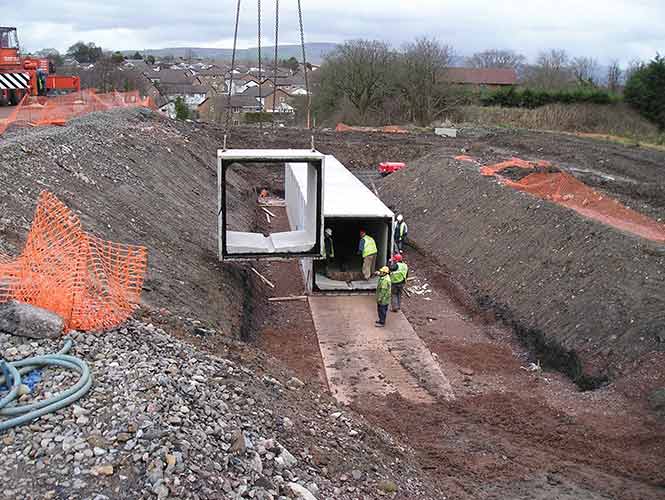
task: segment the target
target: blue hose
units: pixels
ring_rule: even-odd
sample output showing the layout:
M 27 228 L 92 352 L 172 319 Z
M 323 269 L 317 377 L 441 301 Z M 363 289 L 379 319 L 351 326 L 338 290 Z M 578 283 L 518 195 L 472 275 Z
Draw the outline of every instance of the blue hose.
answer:
M 0 384 L 6 384 L 9 389 L 8 394 L 0 399 L 0 416 L 12 418 L 0 421 L 0 432 L 28 423 L 37 418 L 65 407 L 76 401 L 88 392 L 92 384 L 92 379 L 89 368 L 86 362 L 78 358 L 67 355 L 73 344 L 71 339 L 67 339 L 63 348 L 56 354 L 28 358 L 13 362 L 0 361 L 0 369 L 3 374 L 0 378 Z M 65 391 L 61 392 L 46 400 L 24 405 L 18 405 L 16 401 L 21 384 L 21 375 L 44 366 L 59 366 L 79 372 L 80 376 L 76 384 Z

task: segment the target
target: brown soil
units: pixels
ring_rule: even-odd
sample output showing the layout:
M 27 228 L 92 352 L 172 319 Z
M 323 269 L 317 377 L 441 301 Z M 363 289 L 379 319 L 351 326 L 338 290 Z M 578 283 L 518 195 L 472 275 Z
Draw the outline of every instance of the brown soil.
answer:
M 437 356 L 457 395 L 456 402 L 431 405 L 415 405 L 397 397 L 356 401 L 354 407 L 375 423 L 398 435 L 415 449 L 423 465 L 454 498 L 613 498 L 632 499 L 665 498 L 665 424 L 614 387 L 591 392 L 580 392 L 568 378 L 556 371 L 529 372 L 521 368 L 536 360 L 517 340 L 510 331 L 486 320 L 458 302 L 441 285 L 440 271 L 435 263 L 413 250 L 408 250 L 407 258 L 415 284 L 430 282 L 434 293 L 421 296 L 414 293 L 404 301 L 403 309 L 416 331 Z
M 408 169 L 388 177 L 379 187 L 381 195 L 404 214 L 409 224 L 409 238 L 461 284 L 474 305 L 482 311 L 490 312 L 514 329 L 529 347 L 538 352 L 543 363 L 563 369 L 582 386 L 591 388 L 629 373 L 635 362 L 651 353 L 665 350 L 658 334 L 665 329 L 665 296 L 662 292 L 665 282 L 665 254 L 655 250 L 652 244 L 581 216 L 575 212 L 500 185 L 493 179 L 482 177 L 474 163 L 453 161 L 444 150 L 412 163 Z M 652 367 L 657 373 L 648 381 L 652 389 L 664 382 L 662 370 Z

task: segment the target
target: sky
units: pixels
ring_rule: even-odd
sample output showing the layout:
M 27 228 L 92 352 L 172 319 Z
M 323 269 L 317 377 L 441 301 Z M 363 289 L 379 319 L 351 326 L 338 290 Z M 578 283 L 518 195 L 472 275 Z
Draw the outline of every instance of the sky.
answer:
M 397 47 L 420 36 L 430 36 L 454 47 L 458 55 L 465 56 L 490 48 L 510 49 L 534 59 L 540 51 L 552 48 L 563 48 L 573 56 L 594 56 L 602 65 L 616 58 L 624 64 L 633 59 L 651 59 L 659 52 L 665 54 L 665 0 L 400 0 L 302 0 L 306 42 L 340 42 L 356 38 L 381 39 Z M 76 41 L 94 42 L 108 50 L 122 50 L 173 47 L 232 47 L 236 0 L 197 0 L 190 3 L 182 0 L 104 0 L 23 0 L 17 10 L 15 0 L 0 0 L 0 10 L 4 6 L 1 24 L 18 27 L 21 46 L 30 51 L 53 47 L 63 52 Z M 257 0 L 242 0 L 238 45 L 243 48 L 257 46 Z M 299 39 L 297 0 L 280 0 L 280 43 L 297 43 Z M 275 0 L 263 0 L 262 44 L 274 44 Z

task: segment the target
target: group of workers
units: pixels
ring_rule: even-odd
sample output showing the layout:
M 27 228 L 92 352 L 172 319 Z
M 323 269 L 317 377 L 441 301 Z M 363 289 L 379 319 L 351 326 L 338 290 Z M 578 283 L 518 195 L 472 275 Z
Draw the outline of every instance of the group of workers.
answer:
M 404 247 L 408 234 L 408 227 L 402 215 L 397 215 L 394 236 L 394 254 L 387 266 L 383 266 L 376 273 L 379 277 L 376 294 L 378 317 L 376 327 L 384 327 L 386 323 L 388 308 L 392 301 L 392 312 L 398 312 L 401 308 L 401 298 L 408 276 L 408 267 L 403 258 Z M 358 253 L 362 258 L 362 274 L 365 280 L 369 280 L 375 272 L 378 252 L 376 241 L 365 230 L 361 228 Z M 329 266 L 335 255 L 332 229 L 326 228 L 324 234 L 324 241 L 326 261 Z

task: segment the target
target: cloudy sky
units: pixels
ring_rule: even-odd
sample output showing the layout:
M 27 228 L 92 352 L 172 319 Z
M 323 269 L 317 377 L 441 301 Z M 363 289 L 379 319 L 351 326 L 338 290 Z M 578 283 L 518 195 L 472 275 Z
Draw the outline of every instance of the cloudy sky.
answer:
M 650 59 L 658 52 L 665 53 L 665 0 L 326 0 L 302 0 L 307 42 L 338 42 L 354 38 L 374 38 L 386 40 L 397 46 L 417 36 L 433 36 L 453 46 L 461 56 L 488 48 L 509 48 L 534 58 L 541 49 L 564 48 L 574 55 L 594 56 L 603 64 L 615 57 L 625 62 L 635 58 Z M 235 0 L 198 0 L 190 2 L 181 0 L 22 0 L 18 9 L 14 0 L 0 0 L 0 7 L 4 6 L 1 23 L 18 27 L 21 44 L 29 50 L 51 47 L 64 51 L 77 40 L 92 41 L 108 49 L 136 49 L 187 46 L 210 47 L 230 47 L 232 38 Z M 256 46 L 257 0 L 242 0 L 240 38 L 242 47 Z M 296 0 L 281 0 L 281 41 L 294 43 L 298 41 Z M 264 7 L 264 44 L 272 43 L 275 0 L 261 0 Z

